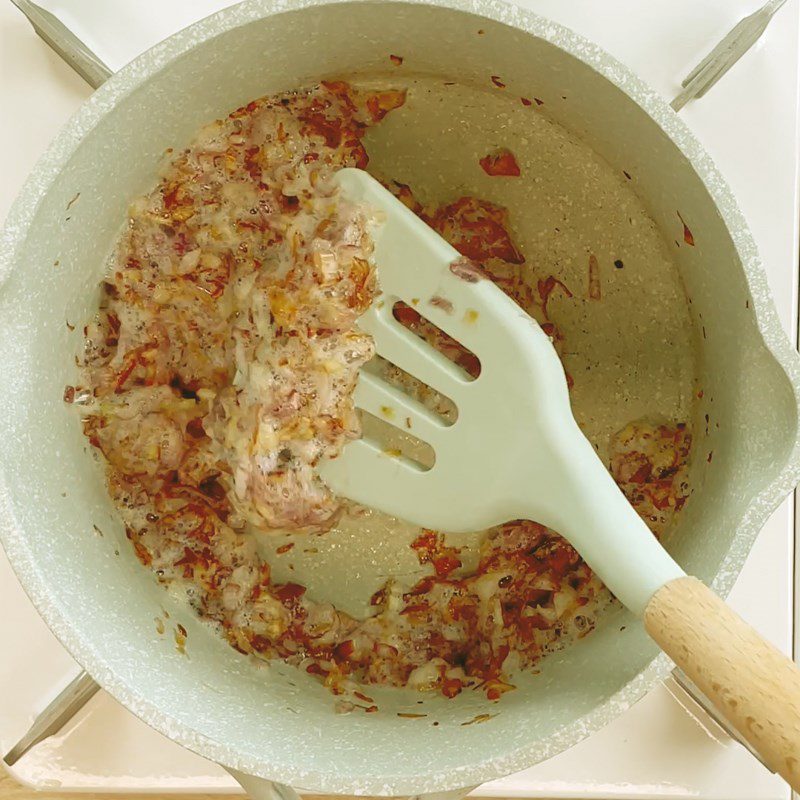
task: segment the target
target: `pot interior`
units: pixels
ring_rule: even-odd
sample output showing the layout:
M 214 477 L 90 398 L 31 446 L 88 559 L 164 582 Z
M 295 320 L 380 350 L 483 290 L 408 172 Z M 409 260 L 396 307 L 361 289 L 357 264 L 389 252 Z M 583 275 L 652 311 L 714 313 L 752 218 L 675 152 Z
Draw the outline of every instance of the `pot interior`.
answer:
M 569 344 L 564 364 L 576 381 L 572 399 L 580 424 L 602 453 L 612 433 L 641 416 L 691 423 L 694 437 L 691 498 L 667 544 L 686 571 L 714 580 L 754 495 L 779 474 L 794 439 L 796 402 L 787 377 L 762 342 L 740 257 L 719 211 L 687 158 L 638 104 L 599 73 L 560 46 L 512 26 L 453 9 L 390 3 L 337 4 L 299 9 L 260 19 L 256 2 L 227 14 L 229 29 L 209 36 L 140 83 L 134 67 L 121 79 L 133 87 L 88 130 L 38 204 L 31 227 L 21 231 L 12 269 L 0 291 L 0 350 L 6 378 L 0 390 L 0 452 L 13 528 L 8 538 L 11 557 L 37 603 L 72 652 L 125 703 L 160 730 L 228 764 L 322 792 L 404 793 L 476 783 L 551 756 L 612 717 L 647 688 L 640 683 L 612 702 L 658 652 L 625 609 L 610 607 L 592 634 L 542 662 L 540 674 L 514 676 L 517 690 L 490 704 L 481 692 L 466 691 L 454 699 L 371 687 L 379 713 L 335 715 L 336 699 L 312 677 L 282 664 L 264 665 L 235 652 L 164 591 L 136 560 L 106 496 L 101 468 L 91 457 L 76 414 L 61 402 L 64 386 L 74 381 L 82 328 L 97 303 L 97 285 L 131 199 L 151 187 L 163 150 L 184 145 L 202 124 L 256 97 L 335 78 L 409 88 L 408 102 L 367 136 L 372 171 L 411 185 L 425 202 L 444 202 L 469 193 L 505 206 L 533 281 L 552 273 L 572 289 L 573 298 L 554 295 L 552 308 Z M 324 538 L 328 550 L 294 565 L 321 598 L 338 600 L 357 613 L 382 573 L 420 569 L 405 540 L 344 530 Z M 477 161 L 496 147 L 512 148 L 523 172 L 519 179 L 489 178 Z M 593 252 L 601 265 L 602 301 L 588 299 L 588 256 Z M 525 16 L 514 18 L 548 36 L 548 23 Z M 188 631 L 185 647 L 175 647 L 178 622 Z M 195 30 L 216 33 L 213 20 Z M 483 724 L 463 724 L 491 714 Z M 402 55 L 400 68 L 388 55 Z

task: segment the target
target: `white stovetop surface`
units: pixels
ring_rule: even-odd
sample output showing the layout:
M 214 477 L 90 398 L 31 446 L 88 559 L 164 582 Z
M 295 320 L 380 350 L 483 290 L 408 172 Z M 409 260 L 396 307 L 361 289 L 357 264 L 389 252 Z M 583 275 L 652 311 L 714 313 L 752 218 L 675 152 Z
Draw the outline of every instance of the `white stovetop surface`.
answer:
M 682 113 L 727 176 L 750 223 L 761 252 L 783 324 L 794 340 L 797 326 L 798 243 L 798 68 L 799 0 L 791 0 L 773 22 L 764 38 L 705 99 L 690 104 Z M 667 686 L 658 688 L 622 717 L 575 748 L 527 771 L 480 788 L 480 795 L 540 797 L 633 798 L 695 797 L 710 800 L 789 800 L 789 789 L 716 729 L 683 695 Z M 220 768 L 163 739 L 101 692 L 61 733 L 41 745 L 15 766 L 15 777 L 41 788 L 117 791 L 236 791 L 233 782 Z M 518 0 L 523 4 L 590 37 L 630 66 L 668 98 L 677 93 L 679 80 L 739 18 L 759 6 L 762 0 L 590 0 Z M 10 3 L 0 4 L 0 165 L 0 219 L 4 216 L 26 175 L 59 127 L 89 94 L 90 89 L 41 42 Z M 78 669 L 32 609 L 0 549 L 0 638 L 4 643 L 0 665 L 0 752 L 5 752 L 35 716 Z M 192 20 L 231 3 L 226 0 L 38 0 L 69 23 L 114 68 Z M 791 652 L 793 635 L 793 504 L 787 500 L 766 525 L 729 600 L 737 611 L 785 652 Z

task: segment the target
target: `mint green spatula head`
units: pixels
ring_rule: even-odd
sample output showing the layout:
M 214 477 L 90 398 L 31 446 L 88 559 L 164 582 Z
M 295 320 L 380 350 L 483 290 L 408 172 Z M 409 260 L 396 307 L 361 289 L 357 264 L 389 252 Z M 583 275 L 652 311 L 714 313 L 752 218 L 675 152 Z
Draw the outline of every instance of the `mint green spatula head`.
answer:
M 335 492 L 420 526 L 454 532 L 478 530 L 520 517 L 535 520 L 564 534 L 624 604 L 640 615 L 655 590 L 683 573 L 633 510 L 578 427 L 571 412 L 565 374 L 551 342 L 538 323 L 453 248 L 366 172 L 345 168 L 335 178 L 346 199 L 372 208 L 380 219 L 373 232 L 380 297 L 361 318 L 358 325 L 375 339 L 376 353 L 452 400 L 458 411 L 457 421 L 450 425 L 406 393 L 373 374 L 362 370 L 355 394 L 356 406 L 414 435 L 433 449 L 435 462 L 429 470 L 366 437 L 347 445 L 340 456 L 320 465 L 321 476 Z M 474 379 L 393 318 L 393 306 L 399 301 L 415 305 L 417 312 L 472 351 L 481 362 L 480 375 Z
M 381 222 L 374 234 L 378 280 L 383 293 L 363 317 L 360 325 L 374 337 L 377 353 L 454 401 L 459 417 L 449 426 L 397 388 L 362 370 L 355 395 L 356 405 L 391 422 L 400 420 L 433 449 L 436 460 L 429 469 L 385 451 L 375 442 L 364 438 L 346 445 L 341 456 L 323 465 L 322 474 L 334 491 L 424 527 L 456 532 L 485 528 L 510 519 L 530 518 L 555 529 L 567 538 L 617 597 L 643 619 L 646 630 L 772 768 L 800 790 L 800 770 L 796 756 L 800 742 L 800 669 L 740 619 L 702 583 L 685 575 L 633 510 L 578 427 L 571 412 L 565 375 L 550 341 L 538 325 L 511 300 L 370 176 L 357 170 L 343 170 L 337 177 L 343 196 L 378 211 Z M 473 381 L 425 342 L 395 321 L 392 310 L 397 301 L 414 302 L 420 313 L 479 357 L 481 372 Z

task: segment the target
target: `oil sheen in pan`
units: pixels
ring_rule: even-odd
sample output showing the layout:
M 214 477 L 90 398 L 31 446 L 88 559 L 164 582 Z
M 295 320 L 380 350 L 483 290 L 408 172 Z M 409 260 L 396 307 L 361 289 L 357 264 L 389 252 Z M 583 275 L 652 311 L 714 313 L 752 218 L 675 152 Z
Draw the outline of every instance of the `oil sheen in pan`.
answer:
M 684 288 L 666 243 L 633 189 L 633 182 L 565 129 L 548 118 L 546 106 L 524 105 L 519 98 L 493 87 L 479 88 L 421 78 L 409 81 L 407 103 L 369 131 L 365 139 L 373 175 L 407 183 L 423 204 L 440 204 L 470 194 L 509 208 L 512 233 L 526 259 L 525 270 L 532 286 L 552 274 L 568 287 L 573 297 L 554 291 L 547 310 L 564 337 L 563 364 L 575 381 L 571 396 L 576 419 L 602 456 L 612 435 L 634 419 L 690 421 L 695 365 L 690 320 Z M 372 510 L 360 515 L 345 515 L 335 528 L 322 536 L 259 536 L 260 548 L 272 566 L 274 580 L 303 583 L 313 599 L 329 601 L 358 618 L 372 613 L 368 598 L 391 576 L 410 586 L 427 572 L 409 546 L 420 529 Z M 478 166 L 481 158 L 501 146 L 512 150 L 520 167 L 520 177 L 490 177 Z M 461 548 L 466 570 L 473 563 L 484 532 L 449 537 Z M 600 281 L 600 300 L 589 296 L 589 262 L 595 257 Z M 388 79 L 352 81 L 356 85 L 387 85 Z M 281 555 L 276 550 L 292 541 L 296 545 Z

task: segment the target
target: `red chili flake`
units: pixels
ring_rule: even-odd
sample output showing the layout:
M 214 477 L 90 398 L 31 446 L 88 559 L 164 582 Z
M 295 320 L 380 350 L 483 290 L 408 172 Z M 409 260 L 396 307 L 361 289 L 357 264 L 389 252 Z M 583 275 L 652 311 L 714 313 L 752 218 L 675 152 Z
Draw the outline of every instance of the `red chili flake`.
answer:
M 428 529 L 423 529 L 422 533 L 410 544 L 411 548 L 417 551 L 418 558 L 421 564 L 427 563 L 431 561 L 438 547 L 438 537 L 436 531 Z
M 353 640 L 348 639 L 338 645 L 334 650 L 334 659 L 337 661 L 348 661 L 354 653 L 355 649 Z
M 707 458 L 707 462 L 710 463 L 711 463 L 713 456 L 713 451 L 710 451 L 708 454 Z
M 545 316 L 547 313 L 547 305 L 553 291 L 559 286 L 566 296 L 570 298 L 574 295 L 563 282 L 551 275 L 544 280 L 538 280 L 537 285 L 537 289 Z
M 424 613 L 426 613 L 429 609 L 428 605 L 424 603 L 419 603 L 406 606 L 401 612 L 401 615 L 414 615 Z
M 317 135 L 323 139 L 327 147 L 334 149 L 339 147 L 342 141 L 342 129 L 341 120 L 337 119 L 330 119 L 320 112 L 309 111 L 311 112 L 300 113 L 299 116 L 305 126 L 302 133 Z
M 381 588 L 373 594 L 370 600 L 370 606 L 377 606 L 381 605 L 385 602 L 386 598 L 386 593 L 385 588 Z
M 426 576 L 419 581 L 415 586 L 402 596 L 405 601 L 406 601 L 415 596 L 426 594 L 437 584 L 437 582 L 434 576 Z M 420 563 L 428 563 L 429 559 L 420 558 Z
M 274 594 L 278 600 L 285 605 L 293 605 L 306 591 L 306 587 L 298 584 L 290 582 L 274 588 Z
M 628 479 L 629 482 L 637 484 L 642 484 L 647 482 L 651 479 L 653 466 L 650 462 L 644 462 Z
M 459 568 L 463 564 L 460 560 L 454 556 L 450 555 L 443 555 L 433 559 L 432 563 L 437 576 L 442 577 L 446 577 L 453 571 Z
M 550 539 L 541 546 L 534 548 L 533 552 L 529 552 L 525 554 L 530 559 L 537 564 L 539 568 L 545 568 L 557 582 L 564 579 L 569 571 L 579 564 L 580 558 L 574 550 L 567 544 L 558 540 Z M 538 628 L 543 625 L 551 628 L 554 623 L 538 615 L 534 615 L 530 618 L 534 620 L 534 627 Z M 541 624 L 535 622 L 538 617 Z
M 106 315 L 106 319 L 108 320 L 108 326 L 114 334 L 119 334 L 120 324 L 119 318 L 113 311 L 109 311 Z M 105 284 L 108 286 L 109 284 Z
M 168 190 L 163 192 L 163 205 L 166 210 L 172 210 L 179 205 L 179 197 L 178 197 L 180 189 L 182 188 L 180 184 L 175 184 Z
M 447 577 L 451 572 L 460 567 L 462 563 L 458 556 L 459 552 L 457 548 L 447 547 L 444 543 L 444 538 L 436 532 L 428 529 L 424 530 L 410 545 L 417 553 L 420 564 L 431 563 L 438 577 Z M 407 596 L 425 593 L 433 587 L 433 579 L 429 577 L 421 580 Z
M 176 235 L 174 243 L 174 247 L 175 251 L 179 256 L 183 256 L 187 251 L 190 243 L 188 239 L 185 234 L 181 231 Z
M 348 110 L 352 111 L 356 111 L 356 106 L 353 100 L 352 91 L 352 87 L 345 81 L 340 80 L 336 81 L 322 81 L 320 84 L 342 101 Z M 322 101 L 324 103 L 323 107 L 328 107 L 329 103 Z M 319 99 L 314 99 L 312 103 L 319 103 Z
M 114 391 L 117 393 L 121 393 L 126 382 L 136 367 L 137 365 L 137 358 L 128 358 L 127 355 L 123 367 L 117 378 Z
M 492 75 L 491 78 L 492 83 L 497 87 L 502 89 L 506 87 L 505 83 L 503 83 L 499 77 L 500 76 Z
M 354 696 L 363 701 L 369 703 L 374 703 L 374 699 L 358 691 L 354 691 Z
M 666 495 L 660 496 L 656 495 L 651 497 L 651 501 L 654 506 L 657 510 L 663 510 L 667 508 L 671 505 L 671 498 L 669 494 L 664 494 Z M 656 486 L 656 491 L 658 488 Z
M 345 143 L 348 149 L 347 166 L 353 166 L 359 169 L 365 169 L 369 163 L 369 157 L 363 145 L 357 140 L 350 139 Z
M 310 674 L 325 678 L 329 673 L 325 670 L 317 663 L 311 663 L 306 668 L 306 672 Z
M 256 634 L 249 637 L 249 643 L 253 650 L 260 653 L 269 652 L 272 648 L 272 644 L 271 640 L 264 636 Z
M 538 106 L 544 105 L 544 101 L 537 97 L 534 97 L 534 100 Z
M 509 229 L 508 212 L 504 207 L 469 196 L 465 196 L 450 204 L 439 208 L 430 217 L 426 217 L 425 221 L 463 255 L 479 263 L 484 263 L 493 257 L 512 264 L 521 264 L 526 261 L 514 244 Z
M 548 630 L 552 628 L 553 624 L 541 614 L 534 614 L 520 618 L 518 622 L 521 632 L 526 640 L 532 639 L 532 630 Z
M 367 713 L 374 713 L 378 711 L 379 710 L 377 706 L 378 705 L 372 705 L 364 709 L 366 714 Z
M 134 551 L 141 563 L 145 566 L 150 566 L 152 562 L 152 555 L 148 549 L 138 540 L 133 542 Z
M 698 399 L 702 399 L 704 396 L 704 392 L 702 389 L 697 392 L 697 397 Z
M 529 99 L 525 97 L 521 97 L 520 99 L 523 106 L 531 106 L 533 102 Z
M 392 54 L 391 53 L 389 57 L 393 64 L 397 65 L 398 66 L 402 65 L 404 60 L 403 57 L 396 55 Z
M 257 144 L 249 147 L 245 148 L 243 156 L 243 166 L 255 183 L 261 181 L 261 167 L 259 158 L 261 150 Z
M 188 422 L 186 428 L 186 433 L 193 438 L 199 439 L 206 436 L 201 417 L 196 417 Z
M 479 163 L 484 172 L 489 176 L 516 177 L 520 176 L 520 168 L 513 153 L 509 150 L 505 148 L 500 148 L 488 154 L 479 160 Z
M 204 555 L 195 551 L 191 547 L 184 546 L 184 554 L 181 558 L 174 562 L 174 566 L 183 566 L 183 576 L 186 578 L 191 578 L 194 572 L 194 568 L 197 566 L 204 568 L 208 566 L 208 562 Z
M 288 552 L 295 546 L 295 542 L 290 542 L 277 548 L 276 551 L 277 554 L 284 554 Z
M 278 197 L 278 201 L 281 207 L 281 210 L 287 213 L 293 212 L 299 209 L 300 202 L 298 197 L 293 195 L 286 195 L 280 194 Z M 248 223 L 243 221 L 239 221 L 236 226 L 241 227 L 255 229 L 260 229 L 258 225 Z
M 601 300 L 601 290 L 599 270 L 599 263 L 597 257 L 592 253 L 589 257 L 588 295 L 591 300 Z
M 367 100 L 366 106 L 374 122 L 380 121 L 390 111 L 400 107 L 405 103 L 406 97 L 406 90 L 389 90 L 391 91 L 380 92 L 370 96 Z
M 683 226 L 683 235 L 684 241 L 687 245 L 691 246 L 695 246 L 695 241 L 692 233 L 680 213 L 681 212 L 676 212 Z
M 459 694 L 463 688 L 463 684 L 461 680 L 457 678 L 451 678 L 443 680 L 441 687 L 441 691 L 444 696 L 451 699 Z
M 477 620 L 477 609 L 473 600 L 461 597 L 455 596 L 448 602 L 448 609 L 453 619 L 457 621 L 464 620 L 472 622 Z

